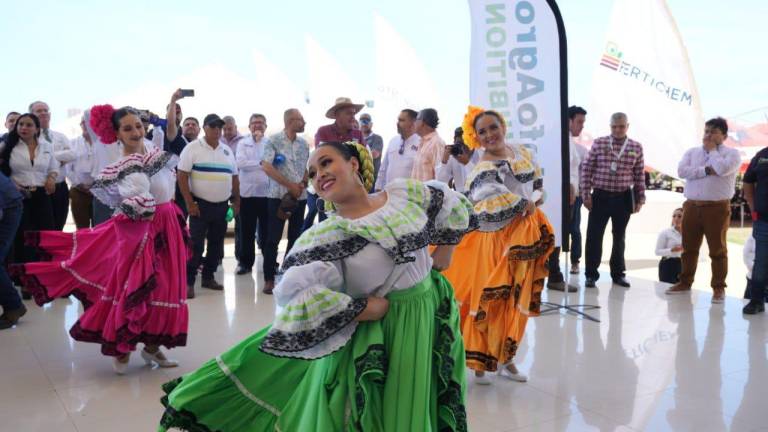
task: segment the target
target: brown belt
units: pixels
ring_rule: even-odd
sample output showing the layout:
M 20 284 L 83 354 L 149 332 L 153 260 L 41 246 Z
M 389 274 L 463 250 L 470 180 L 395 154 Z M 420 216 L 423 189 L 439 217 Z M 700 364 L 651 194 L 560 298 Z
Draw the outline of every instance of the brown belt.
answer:
M 692 200 L 688 199 L 690 200 L 686 200 L 686 203 L 690 203 L 691 205 L 698 206 L 706 206 L 719 205 L 723 204 L 728 205 L 730 204 L 730 200 L 718 200 L 714 201 L 696 200 Z

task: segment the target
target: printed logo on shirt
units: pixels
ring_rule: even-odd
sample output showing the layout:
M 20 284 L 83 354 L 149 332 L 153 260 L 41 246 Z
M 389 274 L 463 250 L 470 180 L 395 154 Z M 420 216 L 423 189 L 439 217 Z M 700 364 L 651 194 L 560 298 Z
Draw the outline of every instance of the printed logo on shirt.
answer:
M 228 150 L 224 148 L 223 151 L 225 155 L 229 156 L 229 152 Z

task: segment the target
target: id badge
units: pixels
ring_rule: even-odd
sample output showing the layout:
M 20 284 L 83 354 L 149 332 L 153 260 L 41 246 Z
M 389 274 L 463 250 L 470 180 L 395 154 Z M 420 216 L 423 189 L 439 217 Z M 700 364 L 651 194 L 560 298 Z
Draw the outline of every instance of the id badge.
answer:
M 612 161 L 610 165 L 610 171 L 615 173 L 617 171 L 618 167 L 618 165 L 616 161 Z

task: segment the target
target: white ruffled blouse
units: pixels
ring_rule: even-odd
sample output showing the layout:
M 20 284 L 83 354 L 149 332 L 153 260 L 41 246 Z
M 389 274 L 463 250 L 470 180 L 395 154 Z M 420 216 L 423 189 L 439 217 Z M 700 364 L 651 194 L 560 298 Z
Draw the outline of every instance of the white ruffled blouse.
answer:
M 474 224 L 471 204 L 464 196 L 448 188 L 443 182 L 431 181 L 425 184 L 414 180 L 399 179 L 386 185 L 387 201 L 383 207 L 359 219 L 346 219 L 333 214 L 326 220 L 304 233 L 296 242 L 283 266 L 285 272 L 274 293 L 279 308 L 274 324 L 261 347 L 262 351 L 279 356 L 313 359 L 327 355 L 342 347 L 351 337 L 357 325 L 355 318 L 365 309 L 368 296 L 383 297 L 390 292 L 410 288 L 425 279 L 431 271 L 432 261 L 427 245 L 456 244 Z
M 154 214 L 156 206 L 170 201 L 174 198 L 176 177 L 174 169 L 178 161 L 178 157 L 171 153 L 154 148 L 145 154 L 134 154 L 127 156 L 103 169 L 96 179 L 91 190 L 95 197 L 108 206 L 133 219 L 147 218 Z

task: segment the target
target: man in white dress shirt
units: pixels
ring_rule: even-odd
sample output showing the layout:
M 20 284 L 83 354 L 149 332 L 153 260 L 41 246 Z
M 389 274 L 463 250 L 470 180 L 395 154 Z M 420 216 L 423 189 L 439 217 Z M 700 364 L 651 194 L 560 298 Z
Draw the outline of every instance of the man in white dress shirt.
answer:
M 376 181 L 375 190 L 383 190 L 387 183 L 399 178 L 410 178 L 415 158 L 418 151 L 421 140 L 415 129 L 415 123 L 418 113 L 410 109 L 404 109 L 399 113 L 397 124 L 398 136 L 393 137 L 387 145 L 386 153 L 380 166 L 379 175 Z
M 667 290 L 666 294 L 678 294 L 690 292 L 696 271 L 699 251 L 703 237 L 706 237 L 712 262 L 712 276 L 711 285 L 714 291 L 711 303 L 722 303 L 724 299 L 728 263 L 726 237 L 730 219 L 730 202 L 735 192 L 735 179 L 741 163 L 741 159 L 738 151 L 723 144 L 727 136 L 728 127 L 725 119 L 718 117 L 706 122 L 702 146 L 690 149 L 684 155 L 678 166 L 678 175 L 686 181 L 684 194 L 687 199 L 683 206 L 682 239 L 683 247 L 681 281 Z
M 261 114 L 252 114 L 249 121 L 249 129 L 251 134 L 240 141 L 236 155 L 236 161 L 239 172 L 241 203 L 240 226 L 240 245 L 239 260 L 236 274 L 241 275 L 251 273 L 255 260 L 255 241 L 261 250 L 266 239 L 268 224 L 268 213 L 267 206 L 269 177 L 265 173 L 261 164 L 267 139 L 265 135 L 267 124 L 266 117 Z
M 82 134 L 71 141 L 72 148 L 75 153 L 76 159 L 72 163 L 68 173 L 68 178 L 72 186 L 69 192 L 71 204 L 71 209 L 77 230 L 93 226 L 93 196 L 90 189 L 95 179 L 92 174 L 94 166 L 94 144 L 86 125 L 86 114 L 83 114 L 80 125 L 82 130 Z
M 587 150 L 574 141 L 580 135 L 583 129 L 587 112 L 582 107 L 572 106 L 568 108 L 569 124 L 569 181 L 570 185 L 569 194 L 569 230 L 571 254 L 570 258 L 571 264 L 570 274 L 579 274 L 579 263 L 582 253 L 582 240 L 580 226 L 582 200 L 579 193 L 580 171 L 581 162 L 586 156 Z M 549 272 L 547 285 L 548 289 L 563 291 L 567 288 L 569 292 L 577 292 L 577 287 L 566 283 L 565 279 L 559 266 L 559 257 L 561 249 L 556 247 L 547 263 Z
M 453 145 L 445 145 L 443 152 L 441 161 L 436 170 L 436 179 L 444 183 L 449 184 L 452 180 L 454 190 L 463 193 L 466 189 L 466 180 L 474 167 L 479 162 L 480 156 L 480 152 L 471 149 L 464 144 L 462 136 L 464 130 L 460 127 L 455 129 Z
M 34 101 L 29 106 L 29 112 L 34 114 L 40 119 L 41 129 L 40 139 L 47 141 L 53 145 L 54 155 L 61 165 L 56 180 L 56 189 L 53 195 L 52 194 L 55 228 L 57 230 L 62 230 L 66 222 L 69 210 L 69 189 L 66 182 L 67 171 L 69 167 L 68 164 L 74 160 L 76 156 L 72 150 L 69 139 L 62 133 L 50 129 L 50 124 L 51 116 L 48 104 L 42 101 Z

